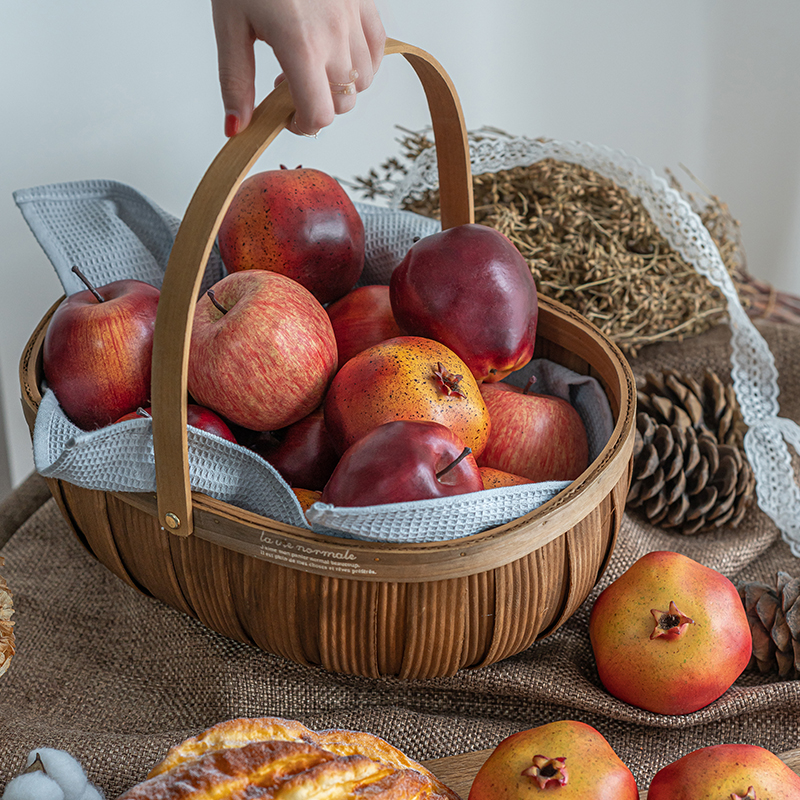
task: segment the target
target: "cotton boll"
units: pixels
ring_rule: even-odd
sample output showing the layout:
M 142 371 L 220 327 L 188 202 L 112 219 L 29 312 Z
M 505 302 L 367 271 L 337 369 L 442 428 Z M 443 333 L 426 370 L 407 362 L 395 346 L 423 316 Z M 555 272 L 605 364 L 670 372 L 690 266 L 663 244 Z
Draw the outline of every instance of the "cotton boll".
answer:
M 44 767 L 45 774 L 56 782 L 64 792 L 64 800 L 80 800 L 87 786 L 87 777 L 81 765 L 67 752 L 51 748 L 40 748 L 31 752 L 28 757 L 28 765 L 32 764 L 38 754 Z
M 2 796 L 2 800 L 66 800 L 65 795 L 57 782 L 40 771 L 24 774 L 14 778 L 8 783 Z
M 105 798 L 101 791 L 95 786 L 92 784 L 87 784 L 85 789 L 79 800 L 105 800 Z

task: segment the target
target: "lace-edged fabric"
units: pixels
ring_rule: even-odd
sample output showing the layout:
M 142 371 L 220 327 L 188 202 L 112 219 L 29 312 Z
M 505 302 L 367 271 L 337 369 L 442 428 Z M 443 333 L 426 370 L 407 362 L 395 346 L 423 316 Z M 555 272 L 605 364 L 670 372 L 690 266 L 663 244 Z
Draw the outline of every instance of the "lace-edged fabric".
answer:
M 728 320 L 731 331 L 731 375 L 734 388 L 748 431 L 744 440 L 745 450 L 756 477 L 756 494 L 759 506 L 778 526 L 793 555 L 800 557 L 800 490 L 795 479 L 788 444 L 800 454 L 800 428 L 794 421 L 779 416 L 777 369 L 769 347 L 747 315 L 715 244 L 700 218 L 685 199 L 651 168 L 623 152 L 586 143 L 514 138 L 483 138 L 471 142 L 472 173 L 481 174 L 510 169 L 550 158 L 581 165 L 613 181 L 640 199 L 667 241 L 690 264 L 720 290 L 727 300 Z M 438 178 L 435 149 L 421 153 L 393 194 L 389 205 L 397 209 L 405 198 L 438 186 Z

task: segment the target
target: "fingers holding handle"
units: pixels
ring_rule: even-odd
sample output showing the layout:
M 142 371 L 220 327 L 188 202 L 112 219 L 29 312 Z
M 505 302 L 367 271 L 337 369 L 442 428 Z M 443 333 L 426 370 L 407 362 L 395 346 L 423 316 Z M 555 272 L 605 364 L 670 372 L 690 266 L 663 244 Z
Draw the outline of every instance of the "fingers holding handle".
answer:
M 373 0 L 211 0 L 218 51 L 220 83 L 226 115 L 225 132 L 229 137 L 247 126 L 253 113 L 255 70 L 254 48 L 256 40 L 263 40 L 272 47 L 282 70 L 275 83 L 286 79 L 297 111 L 289 129 L 298 134 L 312 136 L 332 122 L 335 115 L 345 113 L 354 107 L 358 93 L 370 86 L 383 56 L 386 34 Z

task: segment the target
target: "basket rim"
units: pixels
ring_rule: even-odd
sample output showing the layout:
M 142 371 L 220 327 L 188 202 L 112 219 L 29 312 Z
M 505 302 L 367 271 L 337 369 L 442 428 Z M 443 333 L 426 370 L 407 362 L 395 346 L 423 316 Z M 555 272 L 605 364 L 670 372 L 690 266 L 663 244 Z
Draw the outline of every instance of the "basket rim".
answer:
M 422 543 L 389 543 L 324 535 L 250 512 L 198 492 L 192 492 L 192 503 L 197 519 L 193 535 L 241 554 L 318 574 L 372 581 L 430 581 L 467 576 L 510 564 L 565 534 L 589 514 L 623 481 L 628 482 L 635 434 L 636 387 L 631 367 L 618 347 L 586 318 L 559 302 L 540 295 L 540 323 L 560 320 L 568 325 L 565 330 L 593 339 L 611 367 L 619 385 L 603 389 L 616 389 L 618 404 L 613 432 L 600 454 L 579 477 L 541 506 L 512 521 L 462 538 Z M 31 435 L 41 397 L 41 350 L 50 318 L 65 297 L 61 297 L 44 315 L 30 337 L 20 361 L 21 400 Z M 108 492 L 116 498 L 152 516 L 158 525 L 157 493 Z

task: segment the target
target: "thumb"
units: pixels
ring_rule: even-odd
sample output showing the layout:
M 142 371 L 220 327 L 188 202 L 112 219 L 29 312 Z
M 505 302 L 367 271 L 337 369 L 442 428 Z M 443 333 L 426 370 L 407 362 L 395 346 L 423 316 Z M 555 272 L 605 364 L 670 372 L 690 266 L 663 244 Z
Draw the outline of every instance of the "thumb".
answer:
M 214 26 L 217 43 L 219 80 L 225 113 L 225 135 L 229 137 L 235 135 L 249 124 L 253 112 L 255 96 L 255 74 L 254 37 L 249 26 L 244 17 L 229 13 L 214 14 Z

